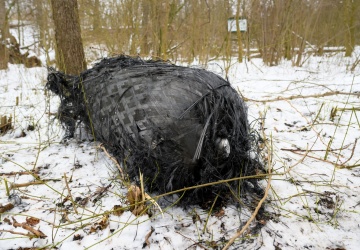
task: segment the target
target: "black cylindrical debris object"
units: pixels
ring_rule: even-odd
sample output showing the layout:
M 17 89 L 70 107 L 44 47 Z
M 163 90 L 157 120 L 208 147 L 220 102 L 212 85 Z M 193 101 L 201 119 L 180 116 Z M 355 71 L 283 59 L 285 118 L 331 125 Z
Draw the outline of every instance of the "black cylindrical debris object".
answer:
M 48 76 L 47 88 L 61 97 L 61 102 L 58 112 L 58 117 L 67 130 L 66 137 L 73 137 L 77 122 L 83 123 L 93 135 L 96 141 L 101 142 L 122 164 L 129 176 L 136 181 L 140 171 L 144 176 L 144 180 L 147 191 L 162 193 L 196 185 L 243 176 L 254 176 L 261 167 L 258 159 L 250 153 L 257 146 L 249 131 L 246 106 L 239 95 L 226 80 L 213 73 L 202 69 L 183 67 L 160 61 L 145 61 L 139 58 L 124 56 L 104 59 L 93 67 L 77 76 L 71 76 L 51 70 Z M 181 204 L 210 204 L 216 196 L 224 202 L 233 196 L 241 197 L 249 188 L 260 196 L 262 192 L 254 178 L 248 181 L 236 181 L 187 191 L 183 197 Z

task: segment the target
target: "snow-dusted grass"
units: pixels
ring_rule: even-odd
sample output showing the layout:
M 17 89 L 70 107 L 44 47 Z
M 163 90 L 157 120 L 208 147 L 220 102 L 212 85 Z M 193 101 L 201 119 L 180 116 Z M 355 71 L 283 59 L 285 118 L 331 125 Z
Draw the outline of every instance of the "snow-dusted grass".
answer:
M 1 215 L 0 230 L 0 249 L 17 249 L 21 247 L 72 249 L 139 249 L 143 247 L 148 237 L 149 249 L 220 249 L 246 222 L 252 211 L 231 205 L 212 215 L 196 206 L 183 209 L 163 202 L 163 216 L 155 209 L 151 218 L 147 215 L 136 216 L 127 210 L 119 216 L 111 212 L 115 205 L 126 207 L 126 186 L 119 177 L 119 173 L 115 165 L 96 143 L 88 139 L 85 131 L 66 144 L 59 144 L 64 132 L 55 118 L 58 102 L 58 98 L 45 93 L 46 68 L 25 69 L 22 65 L 9 65 L 9 69 L 0 73 L 0 115 L 13 116 L 14 128 L 0 137 L 0 204 L 5 205 L 11 202 L 16 206 Z M 360 249 L 360 151 L 357 141 L 360 136 L 359 94 L 360 90 L 360 66 L 351 73 L 350 69 L 360 51 L 356 50 L 354 58 L 344 58 L 341 54 L 319 57 L 310 57 L 301 68 L 292 67 L 289 61 L 275 67 L 266 67 L 257 59 L 241 64 L 233 62 L 228 75 L 230 81 L 247 101 L 250 121 L 256 121 L 264 127 L 268 143 L 272 142 L 273 172 L 269 197 L 265 205 L 269 218 L 258 235 L 245 234 L 232 245 L 232 249 Z M 20 223 L 26 222 L 27 216 L 41 219 L 33 228 L 48 236 L 42 239 L 29 237 L 15 233 L 29 233 L 26 229 L 12 226 L 13 218 Z M 219 61 L 208 66 L 211 71 L 223 73 L 220 66 L 225 64 Z M 21 187 L 13 186 L 40 180 L 40 184 Z M 12 186 L 9 200 L 6 188 Z M 23 171 L 33 172 L 25 174 L 19 174 Z M 17 96 L 20 103 L 16 107 Z M 68 196 L 70 189 L 72 201 Z M 266 186 L 265 180 L 261 183 Z

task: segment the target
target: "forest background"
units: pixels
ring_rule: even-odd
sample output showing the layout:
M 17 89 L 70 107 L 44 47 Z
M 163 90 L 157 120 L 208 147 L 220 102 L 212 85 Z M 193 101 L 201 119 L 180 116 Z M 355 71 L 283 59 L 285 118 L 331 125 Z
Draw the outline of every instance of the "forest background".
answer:
M 321 55 L 325 52 L 336 50 L 346 50 L 346 56 L 350 56 L 355 46 L 360 40 L 360 0 L 194 0 L 78 0 L 80 27 L 87 60 L 92 61 L 95 57 L 119 54 L 139 55 L 143 57 L 159 58 L 175 62 L 179 61 L 191 63 L 195 60 L 200 64 L 206 65 L 209 61 L 229 58 L 237 55 L 239 63 L 245 58 L 261 57 L 266 65 L 276 65 L 283 59 L 292 60 L 293 66 L 301 66 L 306 59 L 306 53 Z M 54 63 L 49 55 L 55 48 L 54 27 L 50 0 L 0 0 L 0 26 L 5 34 L 9 28 L 17 28 L 20 40 L 24 37 L 21 30 L 24 25 L 35 24 L 39 30 L 35 44 L 25 46 L 35 48 L 35 54 L 47 54 L 47 65 Z M 231 18 L 247 20 L 247 32 L 228 32 L 227 22 Z

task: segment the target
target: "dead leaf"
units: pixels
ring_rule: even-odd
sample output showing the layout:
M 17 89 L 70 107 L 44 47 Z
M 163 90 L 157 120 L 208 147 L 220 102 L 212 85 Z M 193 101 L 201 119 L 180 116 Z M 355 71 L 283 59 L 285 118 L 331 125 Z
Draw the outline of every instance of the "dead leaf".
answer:
M 214 213 L 214 215 L 215 217 L 220 218 L 224 216 L 225 214 L 225 213 L 224 209 L 220 209 L 220 210 Z
M 93 195 L 93 196 L 97 196 L 93 199 L 93 203 L 95 203 L 101 199 L 101 198 L 104 194 L 111 186 L 111 184 L 108 185 L 104 187 L 98 187 Z
M 78 204 L 82 206 L 86 206 L 86 205 L 90 199 L 90 197 L 86 197 L 84 198 L 80 198 L 77 202 Z
M 26 223 L 31 226 L 33 226 L 37 225 L 40 221 L 38 218 L 32 217 L 26 217 Z
M 113 209 L 112 210 L 112 214 L 116 216 L 121 216 L 124 212 L 124 210 L 122 206 L 120 205 L 114 205 Z
M 4 218 L 3 220 L 6 224 L 11 225 L 12 224 L 9 218 Z
M 81 240 L 83 237 L 83 236 L 79 234 L 75 234 L 73 237 L 73 241 Z
M 104 215 L 102 219 L 98 222 L 94 223 L 94 225 L 92 225 L 90 229 L 90 233 L 97 232 L 99 230 L 104 230 L 109 224 L 109 220 L 108 222 L 109 215 L 107 214 L 105 215 Z
M 127 198 L 130 204 L 135 206 L 136 204 L 137 203 L 141 201 L 142 199 L 141 195 L 141 191 L 139 187 L 133 185 L 129 187 L 127 195 Z
M 148 209 L 146 205 L 143 201 L 144 201 L 144 197 L 142 197 L 142 193 L 140 188 L 136 186 L 133 185 L 129 187 L 127 195 L 127 198 L 130 205 L 130 210 L 135 216 L 140 215 L 146 213 L 147 209 Z

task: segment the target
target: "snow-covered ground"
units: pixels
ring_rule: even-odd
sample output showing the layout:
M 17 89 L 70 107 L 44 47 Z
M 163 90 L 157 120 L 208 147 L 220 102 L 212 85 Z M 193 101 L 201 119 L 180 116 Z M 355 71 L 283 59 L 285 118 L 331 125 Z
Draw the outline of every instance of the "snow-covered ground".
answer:
M 115 205 L 126 206 L 126 185 L 120 180 L 117 167 L 96 143 L 86 139 L 86 132 L 81 131 L 81 135 L 65 144 L 59 142 L 65 133 L 54 116 L 59 102 L 58 98 L 43 91 L 47 73 L 45 68 L 26 69 L 21 65 L 9 65 L 9 70 L 0 70 L 0 115 L 12 116 L 14 128 L 0 136 L 0 205 L 14 204 L 14 208 L 1 214 L 0 227 L 0 249 L 42 248 L 51 249 L 140 249 L 144 247 L 150 249 L 221 249 L 232 236 L 246 223 L 251 211 L 231 205 L 212 215 L 196 206 L 183 209 L 176 206 L 164 206 L 163 216 L 155 209 L 153 216 L 135 216 L 129 211 L 119 214 L 111 212 Z M 358 47 L 352 58 L 344 58 L 342 54 L 309 57 L 303 67 L 292 67 L 291 62 L 285 61 L 275 67 L 265 67 L 259 58 L 239 65 L 234 61 L 228 75 L 230 81 L 245 99 L 249 108 L 249 121 L 256 121 L 264 127 L 268 145 L 272 145 L 272 162 L 273 174 L 270 191 L 265 206 L 269 218 L 257 236 L 246 233 L 233 244 L 231 249 L 337 249 L 356 250 L 360 248 L 360 150 L 357 141 L 360 136 L 360 64 L 351 73 L 350 69 L 360 54 Z M 26 225 L 43 233 L 43 238 L 28 238 Z M 220 61 L 207 66 L 209 70 L 223 74 L 220 66 L 224 64 Z M 69 190 L 74 201 L 76 210 L 68 196 Z M 7 194 L 6 185 L 10 188 L 10 199 Z M 20 223 L 20 227 L 14 227 L 14 221 Z M 264 179 L 263 186 L 268 184 Z

